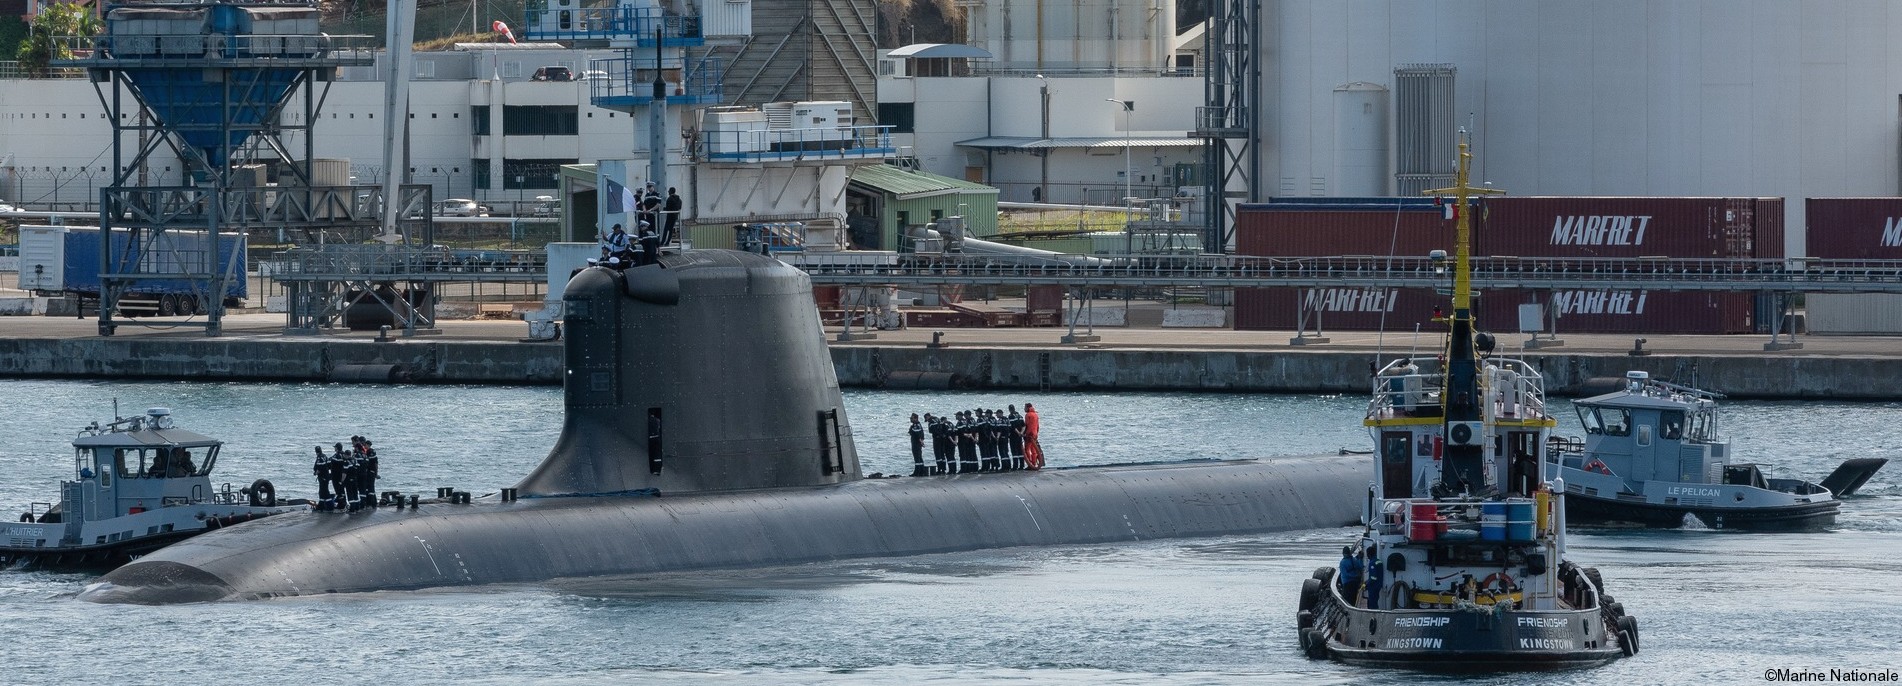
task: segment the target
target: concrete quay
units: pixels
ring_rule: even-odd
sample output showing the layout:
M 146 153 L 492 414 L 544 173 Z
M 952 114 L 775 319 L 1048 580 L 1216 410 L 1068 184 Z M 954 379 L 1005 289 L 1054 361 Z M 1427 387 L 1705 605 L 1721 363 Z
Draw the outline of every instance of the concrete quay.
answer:
M 841 342 L 836 328 L 827 331 L 841 384 L 854 387 L 940 388 L 951 387 L 1068 390 L 1153 390 L 1235 392 L 1365 392 L 1370 363 L 1376 358 L 1416 353 L 1413 334 L 1331 333 L 1325 345 L 1290 345 L 1291 332 L 1098 327 L 1089 343 L 1059 344 L 1064 330 L 1052 328 L 966 329 L 883 331 Z M 558 384 L 562 376 L 561 344 L 522 341 L 528 330 L 521 321 L 442 321 L 437 334 L 376 342 L 373 331 L 285 337 L 282 314 L 237 314 L 226 318 L 225 335 L 207 339 L 201 329 L 122 326 L 114 337 L 98 337 L 93 319 L 0 316 L 0 376 L 293 381 L 406 381 L 422 383 Z M 1561 347 L 1524 351 L 1546 376 L 1549 391 L 1559 396 L 1589 391 L 1591 378 L 1619 377 L 1632 368 L 1744 398 L 1902 399 L 1902 338 L 1800 336 L 1801 350 L 1764 351 L 1768 336 L 1645 336 L 1647 356 L 1630 356 L 1634 336 L 1572 334 Z M 1417 354 L 1436 355 L 1437 335 L 1421 335 Z M 1516 355 L 1524 335 L 1501 335 L 1501 348 Z

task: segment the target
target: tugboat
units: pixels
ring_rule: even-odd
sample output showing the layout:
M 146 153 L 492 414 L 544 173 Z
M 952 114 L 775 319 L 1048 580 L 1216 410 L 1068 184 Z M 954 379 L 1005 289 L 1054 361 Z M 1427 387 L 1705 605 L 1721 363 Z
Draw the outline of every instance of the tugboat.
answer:
M 1556 438 L 1544 457 L 1565 480 L 1568 517 L 1580 523 L 1681 527 L 1693 516 L 1708 528 L 1793 531 L 1825 528 L 1836 522 L 1841 497 L 1855 493 L 1888 461 L 1883 458 L 1853 458 L 1845 461 L 1819 484 L 1799 479 L 1765 478 L 1757 464 L 1731 462 L 1731 445 L 1719 432 L 1717 402 L 1721 394 L 1653 379 L 1644 371 L 1630 371 L 1623 390 L 1574 402 L 1586 435 L 1584 440 Z
M 1456 187 L 1428 192 L 1445 197 L 1457 221 L 1451 317 L 1435 317 L 1450 326 L 1443 355 L 1437 360 L 1396 359 L 1377 371 L 1365 424 L 1374 438 L 1373 475 L 1363 509 L 1364 532 L 1344 550 L 1339 569 L 1324 566 L 1303 582 L 1297 619 L 1299 644 L 1309 657 L 1353 664 L 1444 671 L 1493 671 L 1590 667 L 1638 652 L 1638 623 L 1608 594 L 1597 571 L 1567 562 L 1563 482 L 1547 480 L 1542 452 L 1557 421 L 1547 413 L 1541 373 L 1524 361 L 1493 356 L 1494 338 L 1475 329 L 1471 292 L 1469 196 L 1492 191 L 1468 185 L 1471 156 L 1462 130 Z M 1432 257 L 1443 265 L 1444 252 L 1435 250 Z
M 272 483 L 260 478 L 246 488 L 234 489 L 228 483 L 215 491 L 209 477 L 219 458 L 222 441 L 174 427 L 167 408 L 149 408 L 143 416 L 117 418 L 103 427 L 94 421 L 73 440 L 75 480 L 61 482 L 60 503 L 33 503 L 16 523 L 0 523 L 0 567 L 64 570 L 93 570 L 117 567 L 144 554 L 193 535 L 265 516 L 307 509 L 305 501 L 279 503 Z

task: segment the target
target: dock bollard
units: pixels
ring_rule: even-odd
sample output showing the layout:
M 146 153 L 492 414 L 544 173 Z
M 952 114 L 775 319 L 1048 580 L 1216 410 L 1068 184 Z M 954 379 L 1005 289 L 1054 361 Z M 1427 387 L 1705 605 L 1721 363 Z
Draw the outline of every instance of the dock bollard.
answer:
M 418 508 L 420 497 L 415 494 L 408 495 L 408 505 L 409 509 L 414 510 Z
M 450 498 L 454 491 L 454 487 L 439 487 L 437 490 L 437 498 Z

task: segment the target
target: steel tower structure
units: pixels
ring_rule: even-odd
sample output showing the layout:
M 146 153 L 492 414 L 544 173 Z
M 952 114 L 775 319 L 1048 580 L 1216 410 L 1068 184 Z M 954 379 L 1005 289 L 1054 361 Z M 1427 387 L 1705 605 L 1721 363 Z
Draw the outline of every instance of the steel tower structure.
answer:
M 1205 104 L 1197 109 L 1196 130 L 1191 134 L 1204 139 L 1206 223 L 1202 250 L 1211 253 L 1224 253 L 1232 237 L 1235 205 L 1230 199 L 1238 193 L 1244 201 L 1260 198 L 1258 175 L 1260 157 L 1256 100 L 1260 95 L 1260 78 L 1255 47 L 1261 13 L 1258 0 L 1219 0 L 1211 8 L 1205 47 Z
M 113 316 L 125 300 L 164 289 L 154 284 L 189 284 L 190 294 L 159 295 L 158 313 L 203 313 L 205 318 L 184 323 L 218 336 L 227 301 L 243 291 L 245 236 L 262 229 L 274 229 L 287 240 L 306 244 L 362 241 L 376 232 L 384 196 L 379 187 L 350 185 L 347 178 L 322 179 L 314 171 L 312 129 L 332 75 L 340 67 L 373 65 L 376 40 L 366 36 L 330 36 L 319 33 L 317 7 L 312 1 L 285 2 L 155 2 L 109 6 L 103 35 L 70 38 L 75 57 L 55 62 L 59 66 L 87 68 L 112 127 L 113 182 L 100 190 L 100 335 L 111 335 L 118 325 Z M 185 166 L 185 178 L 175 185 L 146 185 L 142 166 L 163 147 L 172 150 Z M 410 235 L 428 233 L 428 187 L 404 187 L 404 216 L 424 225 Z M 276 186 L 267 183 L 269 167 L 276 169 Z

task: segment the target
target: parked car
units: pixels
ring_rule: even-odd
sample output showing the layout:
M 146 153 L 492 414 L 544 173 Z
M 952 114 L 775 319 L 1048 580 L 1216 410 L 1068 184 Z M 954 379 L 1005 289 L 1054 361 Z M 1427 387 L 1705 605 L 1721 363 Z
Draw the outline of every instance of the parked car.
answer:
M 535 81 L 569 82 L 575 80 L 574 73 L 568 66 L 544 66 L 536 70 L 531 78 Z
M 490 208 L 478 204 L 472 199 L 447 199 L 436 203 L 435 216 L 467 217 L 488 216 Z
M 554 196 L 542 195 L 535 198 L 536 203 L 533 207 L 533 215 L 539 217 L 549 217 L 558 215 L 560 211 L 560 203 Z

